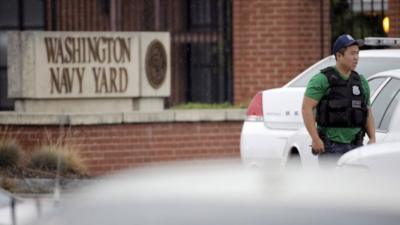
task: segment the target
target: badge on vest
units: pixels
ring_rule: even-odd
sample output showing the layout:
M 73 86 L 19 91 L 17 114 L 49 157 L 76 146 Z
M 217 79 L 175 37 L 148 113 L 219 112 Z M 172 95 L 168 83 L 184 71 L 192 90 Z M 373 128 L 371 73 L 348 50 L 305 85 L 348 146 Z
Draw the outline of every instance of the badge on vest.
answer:
M 357 95 L 356 96 L 360 95 L 361 91 L 360 93 L 360 89 L 359 86 L 355 85 L 353 85 L 352 88 L 353 95 Z

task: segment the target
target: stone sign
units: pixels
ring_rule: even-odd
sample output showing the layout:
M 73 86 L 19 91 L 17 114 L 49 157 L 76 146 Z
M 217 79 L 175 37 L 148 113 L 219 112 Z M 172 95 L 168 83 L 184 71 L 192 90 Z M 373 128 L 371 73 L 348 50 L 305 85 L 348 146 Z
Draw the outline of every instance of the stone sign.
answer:
M 38 71 L 37 74 L 41 74 L 45 76 L 50 86 L 43 95 L 48 97 L 71 94 L 87 96 L 94 96 L 114 94 L 123 94 L 128 93 L 128 84 L 133 86 L 138 84 L 137 80 L 129 79 L 129 77 L 136 78 L 137 68 L 135 71 L 133 64 L 138 62 L 138 57 L 135 57 L 135 62 L 133 60 L 132 54 L 137 47 L 137 37 L 108 37 L 104 36 L 100 37 L 75 37 L 71 36 L 61 37 L 51 37 L 47 36 L 39 39 L 36 44 L 39 48 L 43 48 L 47 51 L 37 51 L 36 58 L 39 63 L 45 61 L 41 67 L 37 67 Z M 131 96 L 136 96 L 135 89 L 131 88 L 129 94 Z
M 9 32 L 8 54 L 9 98 L 16 98 L 16 111 L 45 112 L 79 112 L 89 104 L 91 106 L 83 111 L 99 110 L 112 112 L 119 111 L 144 110 L 149 107 L 158 110 L 163 109 L 163 98 L 170 95 L 169 33 L 164 32 L 43 32 L 29 31 L 25 32 Z M 145 64 L 146 70 L 141 69 Z M 147 99 L 151 104 L 146 104 Z

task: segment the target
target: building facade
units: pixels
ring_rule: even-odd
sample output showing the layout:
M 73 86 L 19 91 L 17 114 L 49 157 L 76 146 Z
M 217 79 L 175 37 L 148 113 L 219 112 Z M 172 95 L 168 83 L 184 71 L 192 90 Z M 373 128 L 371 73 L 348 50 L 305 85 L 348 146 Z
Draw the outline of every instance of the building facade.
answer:
M 167 107 L 186 102 L 220 103 L 225 102 L 246 105 L 251 97 L 259 90 L 281 86 L 311 64 L 329 54 L 333 38 L 344 32 L 354 33 L 357 38 L 380 34 L 381 19 L 385 16 L 390 17 L 390 29 L 387 35 L 393 37 L 399 37 L 399 2 L 395 0 L 314 0 L 310 1 L 268 0 L 205 0 L 201 1 L 195 0 L 87 0 L 83 1 L 73 0 L 20 0 L 16 1 L 1 1 L 0 36 L 1 68 L 0 83 L 1 87 L 0 110 L 12 109 L 12 102 L 6 96 L 6 31 L 11 30 L 87 31 L 167 31 L 171 33 L 172 92 L 166 103 Z M 360 11 L 366 21 L 366 25 L 358 21 Z
M 396 0 L 203 0 L 22 0 L 11 1 L 0 0 L 0 110 L 6 112 L 0 115 L 2 132 L 7 130 L 18 137 L 26 148 L 38 145 L 49 130 L 60 136 L 60 122 L 68 118 L 69 123 L 63 123 L 63 128 L 68 127 L 74 140 L 79 144 L 93 174 L 103 173 L 108 171 L 146 163 L 180 159 L 238 157 L 240 133 L 244 111 L 227 111 L 195 112 L 188 116 L 187 112 L 167 111 L 159 114 L 135 115 L 127 114 L 96 116 L 94 120 L 82 121 L 82 117 L 71 115 L 24 117 L 10 113 L 14 108 L 14 101 L 7 97 L 7 30 L 79 31 L 168 31 L 171 37 L 171 96 L 165 99 L 166 108 L 185 102 L 220 103 L 225 102 L 245 106 L 258 91 L 281 86 L 318 60 L 330 54 L 332 40 L 341 33 L 348 32 L 359 38 L 371 35 L 383 35 L 400 38 L 400 2 Z M 386 16 L 390 18 L 390 31 L 382 33 L 381 20 Z

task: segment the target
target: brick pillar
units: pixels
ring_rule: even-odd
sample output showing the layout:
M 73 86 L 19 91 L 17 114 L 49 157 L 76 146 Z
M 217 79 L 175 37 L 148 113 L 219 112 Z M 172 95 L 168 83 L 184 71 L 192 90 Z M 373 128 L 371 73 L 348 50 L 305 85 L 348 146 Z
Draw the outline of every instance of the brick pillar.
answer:
M 388 12 L 387 14 L 390 20 L 390 24 L 389 37 L 400 37 L 400 1 L 398 0 L 389 0 L 388 3 Z
M 300 72 L 321 58 L 330 54 L 330 41 L 331 29 L 329 20 L 330 0 L 271 0 L 267 1 L 263 0 L 235 0 L 233 5 L 234 65 L 234 100 L 235 104 L 247 104 L 256 92 L 262 90 L 281 86 L 294 77 Z M 320 5 L 321 1 L 323 6 L 323 14 L 321 14 Z M 323 16 L 322 27 L 321 26 L 321 15 Z

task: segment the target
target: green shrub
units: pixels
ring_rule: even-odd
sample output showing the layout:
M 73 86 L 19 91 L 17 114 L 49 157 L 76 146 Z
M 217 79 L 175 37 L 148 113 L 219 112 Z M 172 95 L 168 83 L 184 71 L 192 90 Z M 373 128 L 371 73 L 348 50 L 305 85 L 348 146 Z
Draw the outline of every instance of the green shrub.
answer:
M 0 168 L 5 168 L 14 167 L 19 165 L 22 153 L 21 148 L 15 140 L 11 139 L 2 138 L 0 141 Z
M 189 102 L 187 103 L 179 104 L 171 108 L 174 109 L 227 109 L 240 108 L 244 108 L 241 106 L 235 106 L 230 103 L 227 102 L 223 103 L 214 103 L 216 104 L 208 103 L 201 103 L 193 102 Z

